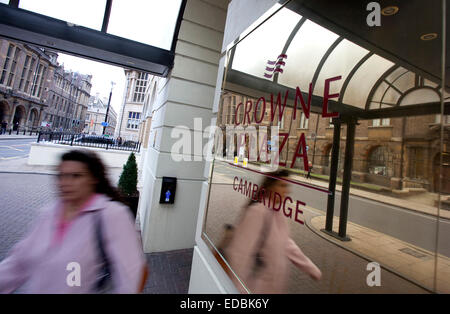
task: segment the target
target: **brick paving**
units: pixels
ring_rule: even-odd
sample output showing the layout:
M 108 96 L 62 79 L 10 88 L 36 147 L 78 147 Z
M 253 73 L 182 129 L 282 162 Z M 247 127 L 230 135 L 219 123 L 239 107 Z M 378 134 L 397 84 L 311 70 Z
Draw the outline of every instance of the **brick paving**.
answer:
M 53 180 L 53 176 L 49 175 L 31 174 L 18 174 L 0 173 L 0 260 L 2 260 L 13 245 L 23 238 L 31 226 L 32 222 L 38 215 L 39 209 L 45 204 L 55 199 L 56 195 L 54 192 Z M 2 163 L 0 164 L 1 169 Z
M 17 173 L 0 173 L 0 261 L 4 259 L 9 250 L 19 241 L 23 238 L 31 226 L 34 220 L 38 215 L 39 209 L 47 203 L 55 199 L 56 195 L 53 180 L 54 176 L 43 174 Z M 193 249 L 181 250 L 166 252 L 146 254 L 150 274 L 143 293 L 154 294 L 184 294 L 188 292 Z M 0 171 L 2 166 L 0 162 Z

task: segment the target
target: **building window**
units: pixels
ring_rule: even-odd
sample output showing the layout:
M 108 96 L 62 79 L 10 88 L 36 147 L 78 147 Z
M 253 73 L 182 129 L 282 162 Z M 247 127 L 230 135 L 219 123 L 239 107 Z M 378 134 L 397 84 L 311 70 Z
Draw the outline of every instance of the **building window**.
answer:
M 143 102 L 145 97 L 145 93 L 148 77 L 148 73 L 142 72 L 140 72 L 137 81 L 136 79 L 136 84 L 134 93 L 133 98 L 133 102 Z
M 23 91 L 23 87 L 25 86 L 25 82 L 27 74 L 29 71 L 31 59 L 32 58 L 28 55 L 27 54 L 24 65 L 22 72 L 21 79 L 19 85 L 19 90 Z
M 23 89 L 23 93 L 24 92 L 28 94 L 29 93 L 29 89 L 31 80 L 33 73 L 33 69 L 36 62 L 36 59 L 32 57 L 30 65 L 28 69 L 28 73 L 26 75 L 26 79 L 25 84 Z
M 129 112 L 128 120 L 127 124 L 127 128 L 130 129 L 137 129 L 139 128 L 140 118 L 140 113 L 136 112 Z
M 450 115 L 444 115 L 444 125 L 446 125 L 450 124 Z M 438 113 L 435 117 L 435 122 L 436 124 L 440 124 L 441 122 L 441 115 L 439 114 Z
M 369 173 L 379 175 L 386 176 L 390 175 L 390 170 L 388 166 L 389 164 L 389 152 L 386 146 L 379 146 L 372 150 L 370 154 L 368 162 L 369 168 Z
M 7 54 L 5 60 L 5 61 L 0 79 L 0 84 L 5 84 L 6 82 L 6 86 L 12 87 L 14 80 L 17 62 L 19 56 L 20 50 L 19 48 L 14 46 L 15 45 L 10 44 L 8 48 Z
M 299 128 L 302 129 L 308 129 L 309 125 L 309 119 L 307 119 L 304 113 L 305 112 L 301 112 L 300 118 L 299 121 Z
M 374 119 L 372 125 L 373 127 L 388 126 L 390 125 L 390 120 L 389 118 L 386 118 L 382 119 Z
M 31 95 L 36 97 L 40 97 L 41 89 L 43 83 L 46 70 L 46 69 L 43 64 L 39 64 L 37 72 L 32 86 Z

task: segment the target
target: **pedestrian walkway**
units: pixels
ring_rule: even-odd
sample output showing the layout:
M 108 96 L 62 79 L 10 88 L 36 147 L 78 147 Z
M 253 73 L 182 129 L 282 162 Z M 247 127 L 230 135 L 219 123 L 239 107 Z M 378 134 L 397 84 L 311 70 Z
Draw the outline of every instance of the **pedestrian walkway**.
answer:
M 307 224 L 316 233 L 331 242 L 335 244 L 367 259 L 378 263 L 383 267 L 388 270 L 431 290 L 437 291 L 439 293 L 450 293 L 450 259 L 444 256 L 439 255 L 414 246 L 410 244 L 384 234 L 356 224 L 351 222 L 347 223 L 347 234 L 351 240 L 346 242 L 337 239 L 321 231 L 325 225 L 325 216 L 321 215 L 311 219 Z M 338 218 L 334 216 L 333 231 L 337 232 L 339 223 Z
M 50 202 L 56 198 L 56 193 L 53 176 L 44 173 L 50 169 L 40 169 L 41 173 L 26 173 L 27 169 L 14 169 L 9 165 L 10 169 L 16 172 L 0 172 L 0 261 L 4 259 L 11 248 L 23 238 L 37 217 L 42 206 Z M 184 294 L 188 292 L 193 249 L 145 254 L 149 270 L 149 278 L 142 292 L 146 294 Z M 0 162 L 0 168 L 7 162 Z

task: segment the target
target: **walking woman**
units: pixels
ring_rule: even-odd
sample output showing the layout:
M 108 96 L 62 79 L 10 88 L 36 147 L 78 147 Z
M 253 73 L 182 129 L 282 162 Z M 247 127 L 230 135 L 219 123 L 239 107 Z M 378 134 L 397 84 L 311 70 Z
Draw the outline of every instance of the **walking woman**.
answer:
M 270 294 L 277 293 L 285 293 L 287 281 L 289 274 L 289 263 L 291 262 L 297 267 L 308 274 L 315 280 L 319 280 L 321 276 L 321 271 L 302 251 L 290 237 L 289 232 L 289 227 L 285 218 L 281 211 L 276 211 L 263 205 L 269 203 L 266 199 L 264 203 L 259 202 L 262 198 L 277 192 L 283 200 L 289 193 L 288 183 L 282 179 L 290 175 L 285 169 L 278 172 L 268 174 L 261 186 L 258 201 L 251 201 L 247 208 L 245 208 L 239 223 L 234 232 L 233 238 L 226 250 L 226 255 L 233 270 L 246 287 L 246 290 L 236 278 L 232 278 L 238 290 L 242 293 Z
M 57 183 L 59 196 L 56 202 L 47 206 L 27 236 L 14 247 L 9 254 L 0 264 L 0 293 L 10 293 L 21 287 L 25 293 L 99 293 L 111 286 L 111 293 L 136 293 L 140 291 L 146 271 L 145 260 L 132 216 L 129 209 L 119 202 L 115 191 L 106 177 L 105 168 L 100 159 L 93 153 L 81 151 L 71 151 L 64 154 L 58 168 Z

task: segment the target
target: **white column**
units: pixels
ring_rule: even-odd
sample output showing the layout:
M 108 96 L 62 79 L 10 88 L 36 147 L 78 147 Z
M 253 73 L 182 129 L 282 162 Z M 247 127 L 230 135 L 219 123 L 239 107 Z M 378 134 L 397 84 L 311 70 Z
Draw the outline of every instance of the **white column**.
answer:
M 218 6 L 217 3 L 224 4 L 228 1 L 212 1 L 188 0 L 185 11 L 177 43 L 174 68 L 168 78 L 159 80 L 157 95 L 153 107 L 154 111 L 149 139 L 147 155 L 143 164 L 144 182 L 141 192 L 139 210 L 143 242 L 145 252 L 167 251 L 195 247 L 195 234 L 202 187 L 207 178 L 204 175 L 205 162 L 200 153 L 193 152 L 194 144 L 192 144 L 191 152 L 186 152 L 180 156 L 189 161 L 174 161 L 171 154 L 172 147 L 179 139 L 171 137 L 172 132 L 186 128 L 191 138 L 197 137 L 202 138 L 202 131 L 195 132 L 194 118 L 201 118 L 202 130 L 210 125 L 221 49 L 226 15 L 226 5 Z M 159 204 L 162 176 L 177 177 L 175 205 Z M 208 140 L 202 139 L 202 147 Z

